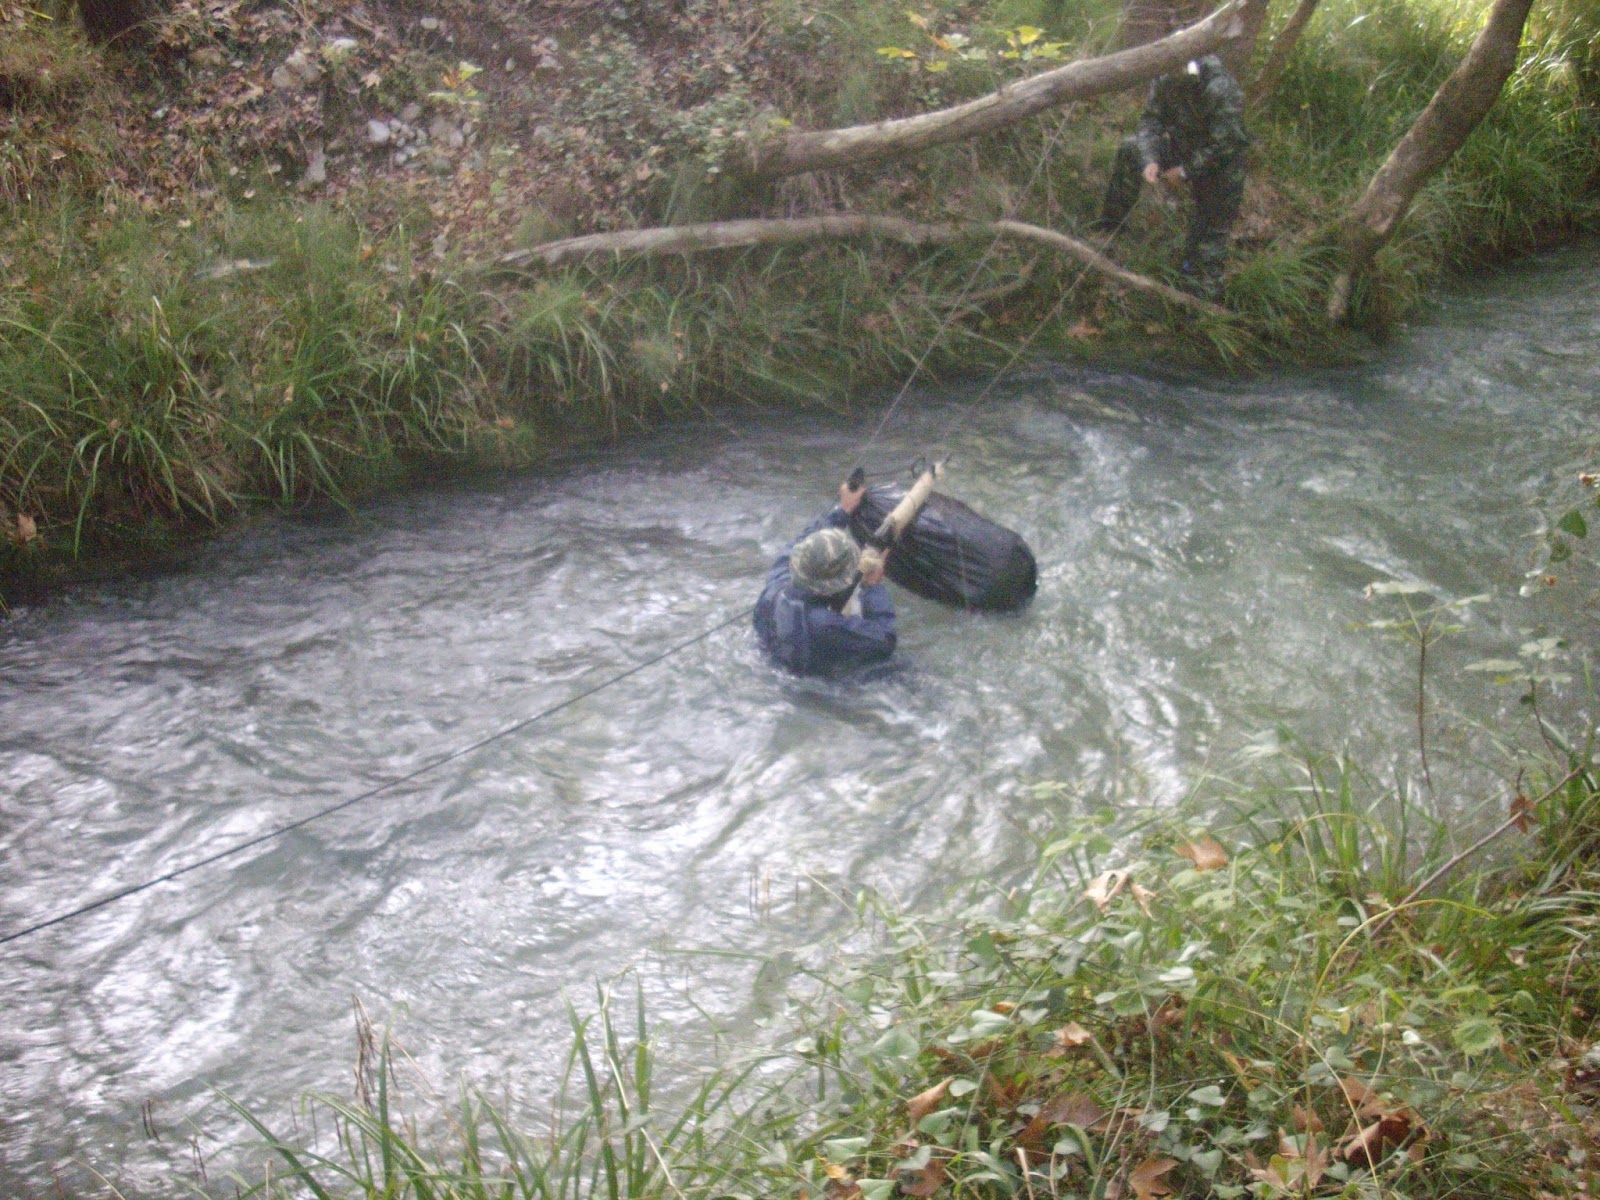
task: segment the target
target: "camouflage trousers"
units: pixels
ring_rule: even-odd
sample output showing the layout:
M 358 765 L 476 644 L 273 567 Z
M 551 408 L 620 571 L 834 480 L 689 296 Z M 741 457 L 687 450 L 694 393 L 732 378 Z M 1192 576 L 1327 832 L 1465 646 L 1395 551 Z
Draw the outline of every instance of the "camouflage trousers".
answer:
M 1194 206 L 1191 214 L 1181 267 L 1185 289 L 1210 300 L 1220 300 L 1230 231 L 1241 207 L 1245 180 L 1245 165 L 1242 157 L 1204 175 L 1189 180 Z M 1112 230 L 1120 228 L 1139 198 L 1143 182 L 1143 160 L 1137 140 L 1130 136 L 1119 145 L 1099 225 Z M 1164 162 L 1159 164 L 1164 169 L 1177 164 Z

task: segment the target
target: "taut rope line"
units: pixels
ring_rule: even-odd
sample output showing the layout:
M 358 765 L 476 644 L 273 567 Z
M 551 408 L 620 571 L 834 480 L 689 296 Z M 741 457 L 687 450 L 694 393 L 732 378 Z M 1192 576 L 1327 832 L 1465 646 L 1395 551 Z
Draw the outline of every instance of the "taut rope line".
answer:
M 751 605 L 686 640 L 469 745 L 438 757 L 394 779 L 165 873 L 98 898 L 63 913 L 35 921 L 18 930 L 0 935 L 0 945 L 11 943 L 29 935 L 72 920 L 251 849 L 378 796 L 521 731 L 695 645 L 739 621 L 747 620 L 755 610 Z

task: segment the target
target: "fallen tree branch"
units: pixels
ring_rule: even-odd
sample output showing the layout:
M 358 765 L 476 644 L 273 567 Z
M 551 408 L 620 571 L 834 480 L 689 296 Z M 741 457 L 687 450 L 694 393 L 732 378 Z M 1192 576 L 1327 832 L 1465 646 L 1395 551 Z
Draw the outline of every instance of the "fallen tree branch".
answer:
M 1240 0 L 1230 0 L 1207 17 L 1160 40 L 1092 59 L 1080 60 L 1003 87 L 998 91 L 959 105 L 914 116 L 825 131 L 792 132 L 757 139 L 750 152 L 749 172 L 753 178 L 765 180 L 895 157 L 1006 128 L 1051 107 L 1140 85 L 1214 49 L 1238 33 Z
M 658 254 L 690 254 L 703 251 L 867 235 L 883 237 L 912 245 L 945 244 L 976 237 L 1007 237 L 1046 245 L 1130 289 L 1154 295 L 1174 305 L 1213 316 L 1228 316 L 1227 310 L 1120 266 L 1085 242 L 1044 227 L 1011 220 L 957 224 L 924 224 L 893 216 L 867 214 L 837 214 L 812 217 L 749 219 L 593 234 L 556 241 L 505 254 L 497 261 L 507 267 L 524 267 L 538 262 L 550 267 L 570 264 L 601 254 L 617 258 Z
M 815 240 L 827 237 L 879 236 L 913 245 L 948 243 L 969 235 L 965 227 L 947 224 L 923 224 L 896 217 L 865 214 L 832 214 L 805 218 L 754 218 L 583 235 L 542 244 L 503 255 L 498 262 L 508 266 L 524 266 L 538 260 L 548 267 L 570 264 L 600 254 L 624 257 L 657 254 L 689 254 L 702 251 Z
M 1001 220 L 985 227 L 998 234 L 1039 242 L 1054 248 L 1131 289 L 1155 295 L 1177 306 L 1214 316 L 1229 316 L 1228 310 L 1143 275 L 1128 270 L 1098 251 L 1087 243 L 1047 228 L 1010 220 Z

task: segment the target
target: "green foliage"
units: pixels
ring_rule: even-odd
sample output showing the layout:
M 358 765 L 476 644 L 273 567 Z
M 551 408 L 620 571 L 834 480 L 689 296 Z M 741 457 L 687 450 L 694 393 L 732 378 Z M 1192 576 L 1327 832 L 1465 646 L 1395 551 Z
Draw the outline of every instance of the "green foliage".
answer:
M 1593 1042 L 1600 967 L 1592 942 L 1600 917 L 1600 785 L 1585 757 L 1534 766 L 1527 783 L 1561 772 L 1539 802 L 1519 801 L 1529 828 L 1525 860 L 1499 869 L 1451 868 L 1448 831 L 1367 783 L 1346 764 L 1304 766 L 1300 785 L 1264 778 L 1257 796 L 1237 790 L 1206 818 L 1198 807 L 1150 816 L 1139 833 L 1090 817 L 1040 842 L 1031 877 L 1015 885 L 963 884 L 938 912 L 912 917 L 872 892 L 856 897 L 861 929 L 875 944 L 791 983 L 782 1049 L 707 1073 L 671 1118 L 652 1102 L 658 1066 L 640 998 L 626 1034 L 606 990 L 592 1018 L 571 1013 L 572 1050 L 538 1138 L 518 1133 L 513 1119 L 468 1091 L 431 1138 L 401 1111 L 388 1040 L 366 1053 L 359 1102 L 316 1098 L 336 1129 L 335 1149 L 314 1151 L 270 1134 L 265 1120 L 245 1113 L 280 1166 L 247 1193 L 379 1197 L 814 1197 L 866 1200 L 945 1195 L 971 1200 L 1178 1194 L 1273 1200 L 1288 1196 L 1530 1197 L 1581 1193 L 1584 1133 L 1566 1057 Z

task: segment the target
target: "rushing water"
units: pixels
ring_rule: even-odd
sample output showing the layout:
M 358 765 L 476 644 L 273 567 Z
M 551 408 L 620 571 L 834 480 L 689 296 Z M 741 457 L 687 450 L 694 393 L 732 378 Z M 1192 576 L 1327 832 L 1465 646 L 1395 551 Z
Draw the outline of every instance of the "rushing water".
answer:
M 1497 717 L 1460 665 L 1516 646 L 1523 628 L 1551 620 L 1582 641 L 1590 620 L 1573 586 L 1517 598 L 1539 503 L 1578 467 L 1600 431 L 1600 276 L 1593 246 L 1505 274 L 1451 299 L 1368 368 L 1237 383 L 1035 367 L 976 405 L 977 387 L 908 396 L 865 457 L 883 467 L 940 449 L 954 456 L 948 490 L 1027 535 L 1042 564 L 1038 599 L 1019 617 L 975 618 L 902 594 L 899 666 L 865 682 L 790 681 L 762 663 L 744 620 L 515 734 L 279 840 L 0 949 L 0 1194 L 40 1197 L 108 1173 L 133 1194 L 175 1191 L 192 1153 L 238 1137 L 211 1088 L 283 1120 L 304 1089 L 349 1090 L 353 995 L 398 1026 L 435 1076 L 535 1085 L 564 1042 L 563 989 L 583 1007 L 594 983 L 639 963 L 653 1019 L 683 1027 L 746 1005 L 754 955 L 810 943 L 845 921 L 829 891 L 883 884 L 911 904 L 978 870 L 1004 871 L 1064 806 L 1168 802 L 1280 723 L 1324 746 L 1348 745 L 1378 772 L 1414 772 L 1412 660 L 1369 630 L 1362 588 L 1375 578 L 1424 582 L 1446 597 L 1493 592 L 1437 666 L 1435 703 Z M 0 628 L 0 933 L 192 861 L 462 748 L 652 657 L 750 606 L 773 553 L 819 511 L 861 450 L 863 421 L 744 417 L 577 460 L 561 472 L 395 498 L 351 520 L 273 520 L 223 539 L 180 574 L 78 593 Z M 1460 781 L 1486 749 L 1441 735 L 1435 771 Z M 1064 780 L 1076 800 L 1029 785 Z

